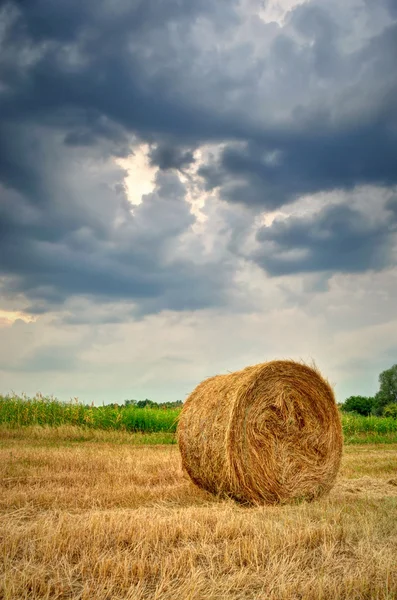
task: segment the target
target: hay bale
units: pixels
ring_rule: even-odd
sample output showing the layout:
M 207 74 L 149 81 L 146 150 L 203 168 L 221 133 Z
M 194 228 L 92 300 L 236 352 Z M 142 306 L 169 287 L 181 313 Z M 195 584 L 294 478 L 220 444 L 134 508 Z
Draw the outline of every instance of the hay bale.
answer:
M 179 419 L 177 435 L 183 466 L 196 485 L 215 494 L 226 495 L 239 501 L 255 504 L 285 503 L 300 499 L 314 500 L 329 491 L 334 483 L 340 464 L 343 440 L 340 418 L 332 389 L 317 370 L 293 361 L 272 361 L 229 374 L 212 377 L 200 383 L 186 400 Z

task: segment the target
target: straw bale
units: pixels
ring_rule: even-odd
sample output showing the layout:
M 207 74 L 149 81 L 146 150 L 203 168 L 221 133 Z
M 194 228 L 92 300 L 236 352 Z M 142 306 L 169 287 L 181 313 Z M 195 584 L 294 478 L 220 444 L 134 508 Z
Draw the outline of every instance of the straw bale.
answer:
M 316 369 L 293 361 L 273 361 L 248 367 L 241 371 L 209 378 L 198 385 L 185 402 L 179 420 L 177 432 L 183 467 L 196 485 L 215 494 L 231 497 L 241 502 L 255 504 L 270 504 L 294 502 L 303 499 L 312 500 L 328 492 L 334 483 L 340 464 L 343 440 L 339 413 L 331 387 Z

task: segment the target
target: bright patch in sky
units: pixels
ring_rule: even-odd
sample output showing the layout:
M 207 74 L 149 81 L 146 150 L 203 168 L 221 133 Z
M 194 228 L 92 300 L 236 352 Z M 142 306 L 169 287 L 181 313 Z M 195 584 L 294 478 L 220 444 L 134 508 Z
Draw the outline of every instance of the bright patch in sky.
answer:
M 0 326 L 8 326 L 13 324 L 17 320 L 21 320 L 27 323 L 32 323 L 36 321 L 37 317 L 18 311 L 0 310 Z
M 296 0 L 283 0 L 277 1 L 273 1 L 263 2 L 264 8 L 259 9 L 259 15 L 263 21 L 268 22 L 276 22 L 281 25 L 287 13 L 294 8 L 294 7 L 305 3 L 305 0 L 298 1 Z
M 154 188 L 154 178 L 156 171 L 156 167 L 151 167 L 148 158 L 148 145 L 144 144 L 135 148 L 133 153 L 127 159 L 117 159 L 116 161 L 121 167 L 127 171 L 127 175 L 124 180 L 128 199 L 131 203 L 136 205 L 141 203 L 143 195 L 151 193 Z

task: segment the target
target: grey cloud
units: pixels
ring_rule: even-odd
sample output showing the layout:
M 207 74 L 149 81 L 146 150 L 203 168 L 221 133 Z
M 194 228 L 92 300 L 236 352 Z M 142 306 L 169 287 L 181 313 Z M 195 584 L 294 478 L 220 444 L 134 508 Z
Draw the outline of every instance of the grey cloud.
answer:
M 79 349 L 74 345 L 47 344 L 29 350 L 26 352 L 22 352 L 22 356 L 18 356 L 9 357 L 0 363 L 0 371 L 33 373 L 48 372 L 67 372 L 80 369 L 82 365 Z M 14 337 L 18 336 L 18 332 L 14 332 Z
M 364 183 L 391 187 L 397 182 L 397 117 L 395 105 L 396 24 L 391 18 L 376 29 L 369 18 L 362 19 L 368 29 L 360 39 L 351 39 L 343 26 L 350 8 L 341 3 L 333 13 L 314 0 L 292 10 L 284 28 L 263 25 L 263 40 L 250 38 L 249 19 L 237 11 L 237 2 L 201 0 L 93 2 L 34 0 L 28 2 L 9 0 L 0 7 L 4 27 L 0 45 L 0 268 L 10 294 L 25 294 L 33 312 L 41 313 L 76 295 L 103 301 L 128 300 L 135 304 L 136 315 L 166 309 L 180 310 L 225 304 L 236 264 L 224 256 L 196 260 L 200 241 L 190 255 L 184 244 L 194 223 L 184 187 L 174 172 L 193 165 L 193 150 L 208 142 L 225 144 L 221 156 L 198 168 L 206 191 L 219 187 L 220 197 L 230 203 L 242 203 L 258 210 L 278 208 L 304 194 L 333 189 L 351 189 Z M 306 222 L 290 220 L 286 231 L 276 223 L 269 232 L 274 248 L 304 251 L 309 257 L 292 260 L 264 253 L 254 258 L 270 272 L 343 268 L 341 252 L 329 242 L 309 235 Z M 344 269 L 381 268 L 386 261 L 388 233 L 359 217 L 360 232 L 354 228 L 351 212 L 338 220 L 336 213 L 320 212 L 318 223 L 309 222 L 348 248 L 348 233 L 362 253 L 353 249 Z M 123 171 L 111 165 L 113 158 L 128 155 L 133 141 L 149 143 L 151 164 L 160 168 L 155 190 L 132 210 L 123 190 Z M 230 248 L 236 253 L 248 226 L 244 223 L 243 231 L 233 237 Z M 371 7 L 361 4 L 357 10 L 365 18 Z M 380 250 L 374 249 L 374 236 L 379 235 Z M 323 259 L 319 260 L 310 249 L 316 247 Z
M 30 0 L 28 4 L 22 0 L 14 0 L 5 3 L 5 10 L 15 7 L 19 10 L 19 18 L 14 22 L 12 31 L 13 37 L 29 35 L 33 40 L 54 40 L 69 41 L 75 39 L 88 29 L 94 37 L 97 30 L 106 26 L 109 32 L 115 33 L 152 29 L 177 20 L 190 20 L 207 13 L 214 13 L 210 0 L 202 0 L 192 3 L 187 0 L 172 0 L 166 3 L 155 0 L 120 0 L 110 3 L 102 1 L 88 0 L 82 4 L 79 0 L 59 0 L 55 8 L 50 0 Z M 220 3 L 227 17 L 227 3 L 221 0 Z M 231 0 L 230 5 L 236 4 Z
M 397 183 L 397 135 L 386 119 L 382 117 L 371 123 L 348 125 L 343 129 L 332 131 L 328 130 L 318 121 L 311 124 L 311 132 L 285 132 L 269 144 L 248 143 L 243 146 L 230 144 L 224 148 L 218 161 L 200 167 L 198 173 L 204 180 L 204 189 L 209 190 L 219 187 L 221 198 L 231 202 L 246 204 L 255 208 L 273 209 L 293 201 L 301 195 L 336 189 L 350 190 L 359 185 L 369 184 L 385 186 L 391 186 Z
M 51 178 L 46 181 L 46 190 L 52 201 L 44 205 L 31 203 L 21 194 L 6 189 L 1 190 L 0 217 L 2 228 L 0 242 L 1 255 L 0 268 L 2 275 L 7 277 L 8 293 L 23 294 L 29 299 L 31 313 L 39 314 L 62 305 L 67 298 L 76 295 L 88 296 L 99 301 L 126 299 L 136 304 L 136 315 L 168 308 L 178 310 L 191 309 L 223 303 L 230 275 L 219 273 L 219 262 L 195 264 L 189 256 L 177 256 L 180 237 L 189 231 L 195 220 L 185 199 L 185 187 L 176 175 L 158 173 L 155 191 L 145 196 L 141 205 L 132 208 L 123 195 L 112 190 L 112 176 L 117 181 L 117 171 L 103 169 L 89 178 L 84 168 L 84 155 L 80 149 L 82 165 L 76 166 L 72 152 L 73 162 L 65 164 L 64 174 L 54 158 L 51 171 L 57 171 L 56 184 L 62 193 L 58 199 L 59 190 L 53 187 L 55 183 Z M 64 186 L 68 188 L 68 202 L 64 201 Z M 76 190 L 70 183 L 78 180 Z M 84 190 L 87 198 L 78 195 Z
M 392 213 L 392 217 L 396 223 L 397 221 L 397 195 L 394 195 L 386 204 L 386 209 Z
M 344 205 L 330 205 L 313 215 L 300 217 L 292 216 L 284 220 L 276 220 L 269 226 L 261 228 L 256 235 L 260 246 L 250 257 L 272 276 L 306 272 L 359 272 L 371 269 L 379 270 L 391 264 L 392 256 L 391 251 L 397 240 L 397 220 L 372 222 L 360 211 Z
M 152 162 L 164 168 L 177 168 L 192 161 L 189 149 L 182 151 L 178 143 L 188 140 L 191 147 L 207 140 L 245 140 L 248 150 L 239 155 L 226 147 L 221 164 L 210 164 L 200 170 L 207 179 L 207 188 L 227 182 L 223 195 L 226 199 L 261 206 L 277 206 L 300 194 L 321 189 L 348 188 L 358 183 L 395 181 L 396 133 L 391 125 L 396 116 L 393 108 L 397 85 L 393 74 L 396 54 L 396 24 L 391 23 L 354 52 L 344 53 L 343 46 L 347 39 L 342 15 L 337 17 L 322 4 L 312 1 L 292 10 L 288 23 L 271 42 L 266 56 L 256 59 L 253 40 L 230 54 L 220 54 L 219 61 L 237 63 L 235 76 L 211 61 L 208 51 L 189 37 L 197 15 L 205 16 L 211 24 L 219 27 L 223 21 L 236 27 L 243 26 L 234 12 L 234 3 L 221 2 L 217 7 L 204 0 L 197 3 L 162 3 L 121 2 L 110 12 L 106 3 L 72 3 L 63 28 L 61 23 L 67 6 L 62 2 L 51 12 L 47 2 L 18 3 L 19 17 L 9 26 L 2 58 L 5 86 L 1 99 L 3 119 L 40 121 L 65 129 L 65 143 L 91 145 L 109 138 L 113 143 L 113 153 L 126 152 L 125 128 L 155 144 L 165 133 L 173 138 L 172 144 L 159 143 L 152 152 Z M 261 154 L 280 153 L 280 163 L 271 169 L 261 163 Z M 49 40 L 28 62 L 21 56 L 38 41 Z M 172 37 L 164 26 L 170 22 L 180 35 Z M 239 62 L 243 48 L 246 68 L 241 70 Z M 226 100 L 230 97 L 241 98 L 240 102 Z M 364 5 L 359 9 L 365 15 Z
M 330 14 L 313 2 L 304 4 L 291 11 L 287 30 L 290 34 L 280 33 L 271 45 L 263 74 L 265 82 L 267 72 L 269 87 L 278 95 L 280 110 L 271 91 L 263 90 L 265 103 L 267 93 L 274 102 L 269 107 L 270 113 L 276 116 L 274 122 L 258 128 L 257 135 L 242 143 L 227 142 L 219 158 L 210 160 L 198 170 L 206 190 L 219 188 L 220 197 L 228 201 L 245 204 L 256 209 L 273 209 L 293 201 L 301 195 L 336 189 L 348 190 L 363 184 L 390 186 L 397 182 L 397 113 L 396 109 L 397 81 L 394 75 L 394 65 L 397 55 L 397 23 L 391 23 L 353 51 L 345 54 L 341 48 L 348 41 L 341 24 L 335 22 Z M 284 124 L 277 124 L 277 115 L 281 109 L 286 115 Z
M 72 129 L 65 134 L 64 141 L 65 145 L 74 146 L 92 146 L 101 144 L 105 140 L 107 143 L 107 150 L 109 154 L 121 157 L 127 156 L 130 152 L 130 145 L 126 133 L 122 127 L 105 116 L 97 113 L 92 114 L 88 111 L 79 126 L 73 126 Z
M 52 345 L 38 348 L 20 362 L 16 369 L 21 371 L 28 372 L 68 371 L 72 371 L 79 368 L 80 370 L 82 365 L 80 357 L 76 353 L 76 348 L 71 348 L 60 346 L 50 346 Z
M 173 94 L 173 80 L 177 75 L 173 61 L 178 61 L 184 70 L 194 58 L 194 49 L 189 43 L 188 33 L 198 15 L 207 15 L 219 23 L 233 19 L 233 2 L 221 1 L 216 11 L 208 1 L 159 3 L 152 0 L 145 2 L 119 2 L 117 7 L 104 2 L 73 3 L 58 2 L 56 8 L 45 0 L 28 3 L 8 2 L 9 7 L 18 7 L 15 18 L 10 20 L 2 46 L 2 75 L 4 87 L 1 97 L 1 115 L 4 120 L 33 120 L 67 128 L 66 142 L 88 144 L 97 137 L 115 135 L 114 127 L 120 125 L 149 138 L 154 133 L 168 132 L 183 137 L 193 133 L 197 136 L 216 135 L 221 129 L 219 117 L 191 102 L 182 103 Z M 170 23 L 180 31 L 177 39 L 172 33 Z M 26 54 L 31 54 L 31 60 L 26 60 Z M 102 124 L 105 117 L 107 125 Z
M 163 170 L 176 169 L 180 170 L 192 164 L 195 159 L 192 150 L 186 150 L 173 145 L 169 143 L 159 143 L 156 147 L 152 148 L 149 154 L 150 164 L 153 166 L 157 166 Z
M 393 17 L 397 17 L 397 1 L 395 0 L 386 0 L 386 5 L 390 13 Z

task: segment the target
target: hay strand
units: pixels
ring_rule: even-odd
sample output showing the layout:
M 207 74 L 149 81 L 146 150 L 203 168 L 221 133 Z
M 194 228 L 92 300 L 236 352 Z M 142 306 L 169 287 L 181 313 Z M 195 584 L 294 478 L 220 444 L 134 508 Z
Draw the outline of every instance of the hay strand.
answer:
M 274 361 L 248 367 L 241 371 L 209 378 L 198 385 L 185 402 L 178 422 L 178 440 L 183 466 L 195 484 L 215 494 L 226 495 L 239 501 L 255 504 L 287 503 L 302 499 L 312 500 L 328 492 L 334 483 L 340 464 L 343 440 L 340 418 L 332 389 L 317 370 L 293 361 Z

